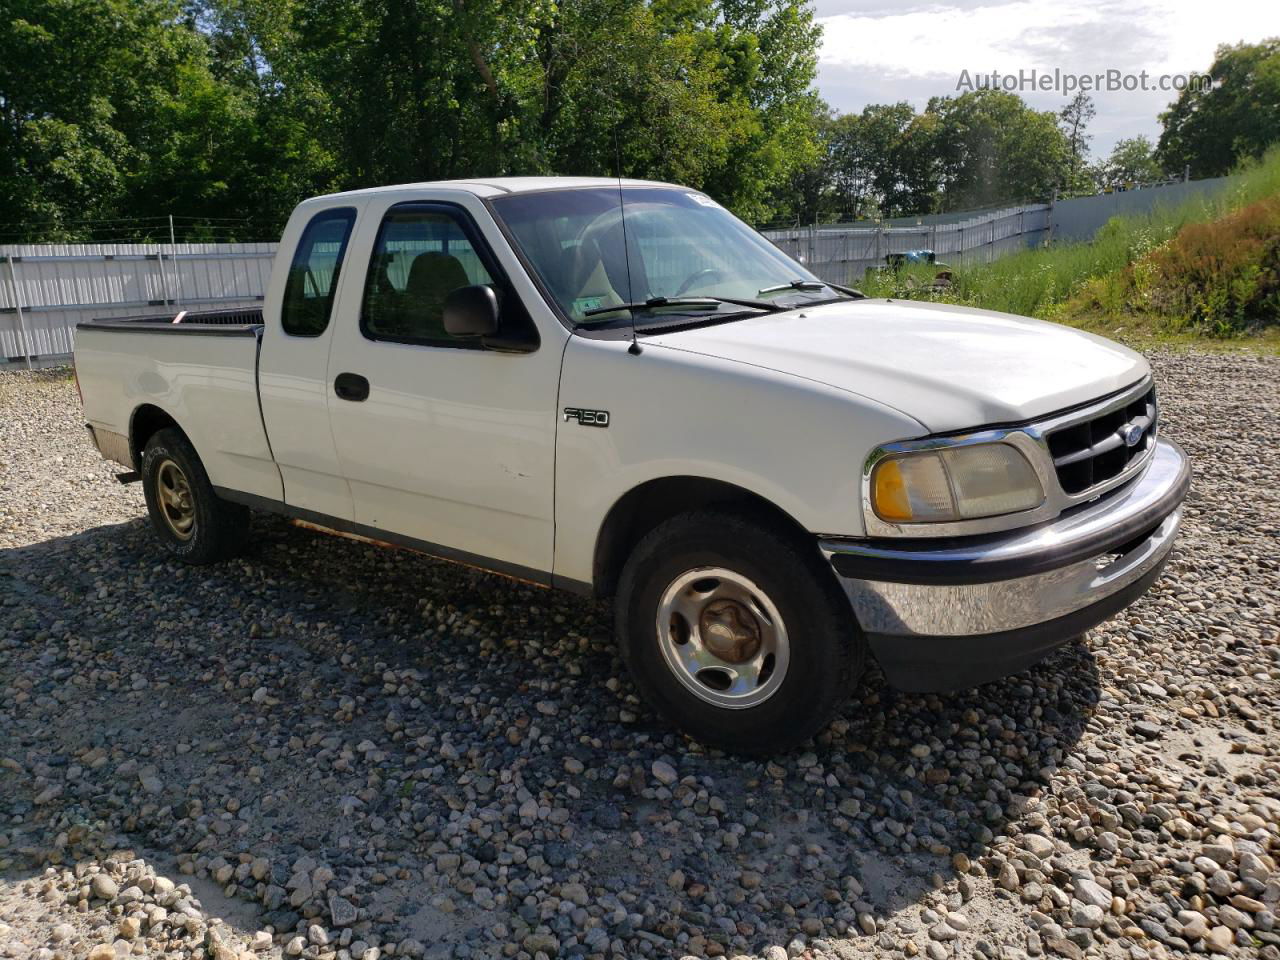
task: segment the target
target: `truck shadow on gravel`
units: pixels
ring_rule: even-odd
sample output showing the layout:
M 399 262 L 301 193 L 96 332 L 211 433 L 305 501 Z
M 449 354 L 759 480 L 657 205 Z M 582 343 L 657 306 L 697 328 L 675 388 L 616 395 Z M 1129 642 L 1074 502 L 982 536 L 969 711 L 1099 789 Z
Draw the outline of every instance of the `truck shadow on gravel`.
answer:
M 740 954 L 802 937 L 821 952 L 824 940 L 866 935 L 896 916 L 895 935 L 911 932 L 905 908 L 929 899 L 966 859 L 987 853 L 997 835 L 1035 827 L 1037 794 L 1072 754 L 1099 695 L 1097 669 L 1084 643 L 1071 643 L 1025 675 L 950 696 L 903 695 L 886 687 L 874 667 L 837 721 L 803 751 L 752 761 L 712 752 L 677 737 L 636 700 L 613 649 L 607 606 L 426 559 L 305 532 L 273 518 L 254 517 L 254 542 L 242 559 L 212 567 L 190 569 L 164 559 L 143 520 L 97 528 L 80 535 L 1 551 L 0 754 L 19 763 L 18 789 L 0 791 L 9 853 L 71 861 L 117 841 L 161 852 L 198 877 L 212 877 L 280 933 L 316 922 L 332 928 L 331 893 L 358 908 L 343 923 L 368 942 L 422 942 L 429 956 L 497 956 L 508 941 L 564 955 Z M 79 824 L 82 845 L 51 851 L 54 839 Z M 325 866 L 334 878 L 298 877 Z

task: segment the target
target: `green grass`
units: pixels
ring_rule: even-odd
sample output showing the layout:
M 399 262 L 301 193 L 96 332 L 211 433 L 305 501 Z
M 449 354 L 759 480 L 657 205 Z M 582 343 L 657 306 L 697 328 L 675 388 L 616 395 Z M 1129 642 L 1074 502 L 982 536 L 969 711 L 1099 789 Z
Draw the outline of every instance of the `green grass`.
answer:
M 1280 193 L 1280 145 L 1276 145 L 1259 161 L 1241 166 L 1225 189 L 1173 205 L 1157 205 L 1149 214 L 1112 218 L 1090 242 L 1055 245 L 1014 254 L 988 264 L 954 268 L 952 289 L 940 294 L 928 291 L 933 269 L 915 267 L 896 274 L 886 272 L 867 278 L 859 287 L 870 296 L 936 300 L 1065 322 L 1093 329 L 1134 326 L 1134 318 L 1121 315 L 1122 305 L 1115 305 L 1102 312 L 1069 308 L 1070 302 L 1091 282 L 1123 271 L 1152 251 L 1169 242 L 1185 225 L 1215 221 L 1245 206 Z M 1201 336 L 1199 331 L 1164 331 L 1148 320 L 1145 328 L 1134 333 L 1192 340 Z

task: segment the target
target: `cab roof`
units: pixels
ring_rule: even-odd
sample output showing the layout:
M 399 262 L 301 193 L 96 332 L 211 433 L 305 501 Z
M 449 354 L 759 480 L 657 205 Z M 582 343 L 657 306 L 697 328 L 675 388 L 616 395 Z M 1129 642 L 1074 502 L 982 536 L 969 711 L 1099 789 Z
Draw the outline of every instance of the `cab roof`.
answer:
M 526 177 L 500 177 L 446 180 L 390 185 L 349 191 L 313 198 L 319 200 L 341 197 L 349 198 L 394 192 L 435 189 L 446 189 L 463 191 L 482 197 L 494 197 L 508 194 L 525 193 L 545 190 L 602 187 L 617 187 L 656 186 L 671 187 L 676 185 L 654 181 L 600 177 L 530 176 Z

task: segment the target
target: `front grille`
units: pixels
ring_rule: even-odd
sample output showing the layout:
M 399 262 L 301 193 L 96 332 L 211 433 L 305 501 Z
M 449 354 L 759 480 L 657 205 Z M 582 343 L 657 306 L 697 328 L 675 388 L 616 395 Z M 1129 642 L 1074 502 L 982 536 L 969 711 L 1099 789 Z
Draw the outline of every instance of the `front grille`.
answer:
M 1069 495 L 1077 495 L 1120 475 L 1133 463 L 1143 457 L 1154 446 L 1156 433 L 1156 397 L 1154 388 L 1123 406 L 1091 418 L 1058 429 L 1048 435 L 1047 441 L 1061 487 Z

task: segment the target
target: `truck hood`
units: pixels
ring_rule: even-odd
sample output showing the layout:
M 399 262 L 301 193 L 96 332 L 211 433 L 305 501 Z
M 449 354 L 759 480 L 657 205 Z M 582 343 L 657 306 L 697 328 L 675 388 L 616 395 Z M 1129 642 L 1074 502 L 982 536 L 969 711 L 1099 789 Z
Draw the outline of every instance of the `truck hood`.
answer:
M 1032 419 L 1113 393 L 1140 380 L 1150 370 L 1142 356 L 1111 341 L 1057 324 L 1002 313 L 934 303 L 885 300 L 861 300 L 824 305 L 647 337 L 648 344 L 759 366 L 852 392 L 900 410 L 936 433 Z

